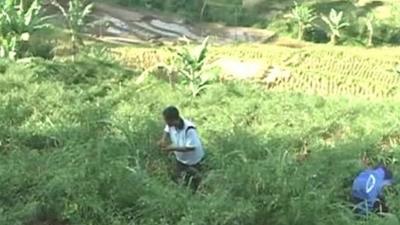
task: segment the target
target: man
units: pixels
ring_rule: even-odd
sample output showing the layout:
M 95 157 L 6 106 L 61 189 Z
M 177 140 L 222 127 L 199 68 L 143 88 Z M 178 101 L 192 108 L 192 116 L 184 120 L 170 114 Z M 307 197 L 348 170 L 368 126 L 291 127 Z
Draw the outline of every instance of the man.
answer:
M 197 133 L 195 125 L 191 122 L 182 118 L 177 108 L 173 106 L 169 106 L 163 111 L 163 115 L 166 125 L 163 136 L 159 144 L 162 150 L 166 152 L 174 152 L 176 159 L 176 169 L 174 179 L 176 182 L 183 177 L 186 185 L 190 185 L 194 192 L 196 191 L 201 181 L 200 166 L 202 160 L 205 154 L 199 137 Z
M 353 183 L 352 190 L 352 201 L 355 206 L 355 211 L 357 214 L 366 215 L 370 213 L 387 213 L 389 210 L 385 203 L 383 192 L 384 188 L 392 184 L 393 182 L 393 178 L 392 174 L 388 169 L 383 166 L 378 166 L 372 169 L 367 169 L 358 174 Z

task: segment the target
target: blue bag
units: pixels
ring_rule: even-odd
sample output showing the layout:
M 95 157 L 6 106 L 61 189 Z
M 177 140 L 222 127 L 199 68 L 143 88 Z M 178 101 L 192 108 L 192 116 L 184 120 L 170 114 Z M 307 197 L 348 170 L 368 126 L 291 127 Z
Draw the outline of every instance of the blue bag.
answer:
M 357 200 L 356 207 L 356 212 L 360 214 L 367 214 L 373 211 L 375 203 L 380 200 L 384 187 L 393 183 L 392 173 L 384 167 L 380 166 L 373 169 L 367 169 L 361 172 L 355 179 L 353 183 L 352 190 L 352 197 Z

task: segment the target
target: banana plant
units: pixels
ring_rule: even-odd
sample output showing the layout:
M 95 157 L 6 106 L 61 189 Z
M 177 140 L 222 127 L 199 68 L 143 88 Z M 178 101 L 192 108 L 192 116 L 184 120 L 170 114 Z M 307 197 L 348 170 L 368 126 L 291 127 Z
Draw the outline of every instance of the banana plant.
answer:
M 79 46 L 83 45 L 83 41 L 80 35 L 83 31 L 87 24 L 86 18 L 92 13 L 93 3 L 87 4 L 81 0 L 70 0 L 69 2 L 68 9 L 66 9 L 60 4 L 54 0 L 52 4 L 59 9 L 63 16 L 66 22 L 70 35 L 72 48 L 74 52 L 78 50 Z
M 193 97 L 198 96 L 203 90 L 207 88 L 210 83 L 217 75 L 212 69 L 206 69 L 205 65 L 207 53 L 208 41 L 208 36 L 202 43 L 201 45 L 193 49 L 190 49 L 185 47 L 178 51 L 177 54 L 178 74 L 182 79 L 182 84 L 187 85 Z
M 7 57 L 14 59 L 23 53 L 21 52 L 21 46 L 28 42 L 32 34 L 45 28 L 51 27 L 47 21 L 52 17 L 50 16 L 42 16 L 42 7 L 39 0 L 34 0 L 30 3 L 26 4 L 23 0 L 5 0 L 0 6 L 0 57 Z
M 18 37 L 9 35 L 10 36 L 4 37 L 3 36 L 0 40 L 0 58 L 8 58 L 12 60 L 16 59 L 17 57 L 17 51 L 18 47 L 17 42 L 17 38 Z
M 327 24 L 329 28 L 330 38 L 330 43 L 335 45 L 337 43 L 337 39 L 341 37 L 341 30 L 346 27 L 350 25 L 349 23 L 345 22 L 343 22 L 344 16 L 343 18 L 343 13 L 342 11 L 338 12 L 334 9 L 331 9 L 329 16 L 330 17 L 323 15 L 321 16 L 322 20 Z
M 300 5 L 295 1 L 294 3 L 295 7 L 291 10 L 290 18 L 296 22 L 298 26 L 298 40 L 302 40 L 304 36 L 305 31 L 313 27 L 313 23 L 314 21 L 317 17 L 315 14 L 314 10 L 304 5 Z

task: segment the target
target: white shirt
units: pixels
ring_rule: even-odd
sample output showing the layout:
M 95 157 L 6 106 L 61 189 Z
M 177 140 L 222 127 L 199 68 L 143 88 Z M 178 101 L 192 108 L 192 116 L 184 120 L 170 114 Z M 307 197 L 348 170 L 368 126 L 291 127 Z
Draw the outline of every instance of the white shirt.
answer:
M 193 123 L 187 120 L 184 120 L 184 128 L 181 130 L 177 129 L 174 127 L 170 127 L 167 125 L 164 130 L 164 131 L 168 133 L 173 144 L 178 147 L 194 147 L 194 151 L 184 152 L 174 152 L 177 160 L 182 163 L 186 165 L 195 165 L 201 161 L 205 154 L 203 149 L 202 144 L 196 130 L 192 128 L 188 129 L 188 127 L 196 127 Z

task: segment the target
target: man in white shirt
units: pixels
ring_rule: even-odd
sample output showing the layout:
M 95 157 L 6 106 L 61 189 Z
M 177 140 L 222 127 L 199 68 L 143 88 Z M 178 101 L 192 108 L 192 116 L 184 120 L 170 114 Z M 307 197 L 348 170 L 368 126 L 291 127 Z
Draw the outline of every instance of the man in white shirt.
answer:
M 197 133 L 195 125 L 190 121 L 186 120 L 181 117 L 178 109 L 172 105 L 163 111 L 163 116 L 166 123 L 163 136 L 159 144 L 162 150 L 168 152 L 174 152 L 176 159 L 176 169 L 174 179 L 176 181 L 183 177 L 186 185 L 190 184 L 191 188 L 196 191 L 201 179 L 200 170 L 201 162 L 205 154 L 202 145 L 201 141 Z

